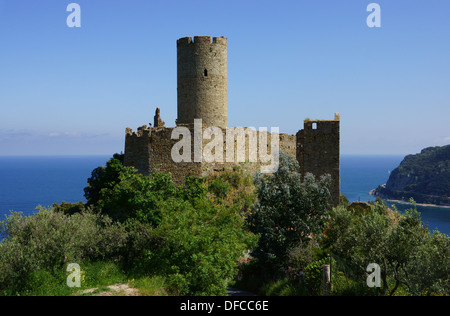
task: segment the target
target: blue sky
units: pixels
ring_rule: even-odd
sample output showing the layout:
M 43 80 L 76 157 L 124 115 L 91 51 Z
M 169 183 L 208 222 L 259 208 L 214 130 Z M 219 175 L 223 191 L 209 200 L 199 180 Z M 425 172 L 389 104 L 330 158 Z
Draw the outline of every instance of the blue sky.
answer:
M 176 40 L 181 37 L 200 35 L 228 37 L 228 126 L 279 127 L 281 132 L 294 134 L 303 127 L 303 119 L 333 119 L 335 111 L 341 113 L 341 154 L 407 154 L 419 152 L 424 147 L 450 144 L 450 0 L 400 0 L 378 1 L 352 0 L 270 0 L 186 0 L 182 1 L 116 0 L 0 0 L 0 155 L 40 155 L 111 154 L 124 150 L 125 127 L 135 128 L 153 121 L 155 107 L 161 107 L 161 115 L 167 126 L 173 126 L 176 118 Z M 368 28 L 366 6 L 373 1 L 381 6 L 381 28 Z M 81 6 L 81 28 L 68 28 L 66 7 L 73 1 Z

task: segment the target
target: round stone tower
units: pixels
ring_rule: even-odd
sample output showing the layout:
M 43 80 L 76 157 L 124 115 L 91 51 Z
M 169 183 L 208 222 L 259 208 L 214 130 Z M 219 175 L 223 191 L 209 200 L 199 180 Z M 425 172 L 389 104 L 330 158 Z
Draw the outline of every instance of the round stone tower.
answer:
M 214 37 L 211 42 L 211 37 L 207 36 L 195 36 L 193 41 L 191 37 L 185 37 L 177 40 L 177 93 L 178 101 L 177 108 L 178 112 L 177 125 L 182 124 L 193 124 L 195 118 L 201 118 L 204 125 L 208 126 L 227 127 L 227 39 L 224 37 Z

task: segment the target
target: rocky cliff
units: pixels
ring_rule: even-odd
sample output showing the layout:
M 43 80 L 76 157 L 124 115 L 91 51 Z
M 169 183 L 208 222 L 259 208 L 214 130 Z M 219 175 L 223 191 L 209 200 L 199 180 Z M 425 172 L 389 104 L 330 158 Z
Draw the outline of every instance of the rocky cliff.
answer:
M 393 170 L 386 184 L 380 186 L 371 192 L 373 194 L 388 199 L 396 199 L 408 201 L 412 197 L 417 203 L 427 203 L 441 205 L 450 205 L 450 145 L 441 147 L 429 147 L 424 149 L 418 154 L 406 156 L 399 166 Z

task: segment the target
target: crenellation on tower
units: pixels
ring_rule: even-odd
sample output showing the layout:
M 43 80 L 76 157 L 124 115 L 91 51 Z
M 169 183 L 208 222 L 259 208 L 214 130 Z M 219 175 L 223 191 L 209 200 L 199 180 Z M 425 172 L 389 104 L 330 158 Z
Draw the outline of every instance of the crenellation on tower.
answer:
M 187 45 L 191 43 L 192 43 L 192 37 L 184 37 L 177 40 L 177 46 L 183 45 Z

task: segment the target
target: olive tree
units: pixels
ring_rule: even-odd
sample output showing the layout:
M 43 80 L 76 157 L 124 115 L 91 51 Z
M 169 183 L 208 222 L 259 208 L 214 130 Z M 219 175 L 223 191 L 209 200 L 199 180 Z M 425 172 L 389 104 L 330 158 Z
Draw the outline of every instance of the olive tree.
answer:
M 257 174 L 254 181 L 257 188 L 257 201 L 247 219 L 248 224 L 252 232 L 260 235 L 259 243 L 252 255 L 257 258 L 260 262 L 274 272 L 286 267 L 290 252 L 301 245 L 306 245 L 313 233 L 322 232 L 324 220 L 329 209 L 330 190 L 329 192 L 330 176 L 323 176 L 318 180 L 311 174 L 306 174 L 303 178 L 300 172 L 300 167 L 295 158 L 281 152 L 279 168 L 274 174 Z

